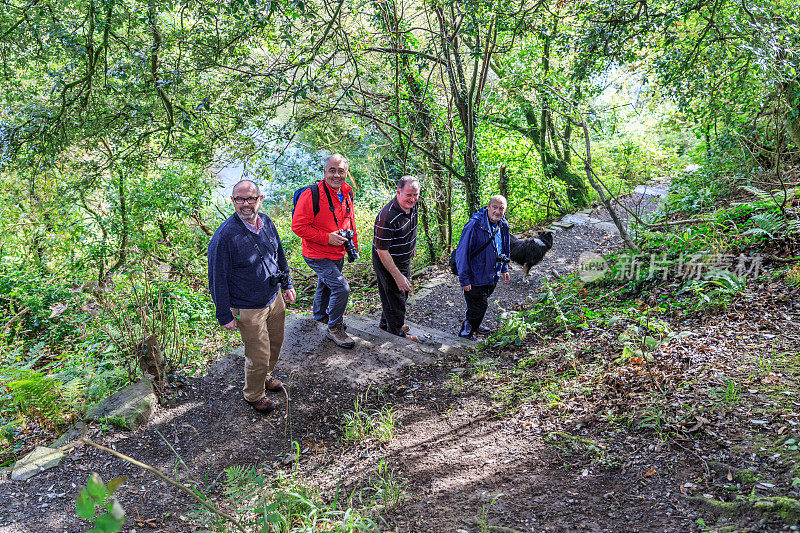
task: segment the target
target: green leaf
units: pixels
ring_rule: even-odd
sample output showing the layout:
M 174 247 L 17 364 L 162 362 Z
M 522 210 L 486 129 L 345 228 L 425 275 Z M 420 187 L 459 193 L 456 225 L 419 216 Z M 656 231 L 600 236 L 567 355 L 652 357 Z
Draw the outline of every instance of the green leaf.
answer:
M 127 476 L 120 476 L 109 481 L 107 485 L 108 495 L 113 494 L 118 487 L 127 480 Z
M 95 523 L 95 530 L 102 533 L 114 533 L 119 532 L 124 521 L 124 518 L 119 519 L 113 517 L 111 513 L 106 513 L 98 517 Z
M 107 493 L 106 488 L 99 474 L 93 472 L 90 476 L 86 487 L 90 496 L 98 502 L 102 502 L 105 500 Z
M 658 340 L 651 336 L 645 336 L 643 341 L 645 346 L 649 348 L 651 348 L 655 347 L 659 344 Z
M 76 497 L 76 511 L 79 517 L 90 521 L 95 515 L 95 500 L 92 499 L 86 488 L 82 488 Z

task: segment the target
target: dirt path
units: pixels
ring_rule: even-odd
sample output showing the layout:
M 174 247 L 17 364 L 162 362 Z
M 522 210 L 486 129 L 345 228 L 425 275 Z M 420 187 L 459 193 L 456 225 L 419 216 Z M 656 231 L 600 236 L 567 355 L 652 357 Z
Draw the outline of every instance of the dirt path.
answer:
M 491 298 L 484 324 L 496 328 L 502 321 L 503 311 L 517 308 L 531 298 L 535 298 L 544 290 L 541 283 L 543 276 L 557 277 L 577 269 L 580 254 L 587 252 L 604 253 L 624 246 L 614 227 L 610 215 L 603 207 L 593 207 L 585 210 L 577 215 L 566 215 L 564 225 L 573 224 L 568 228 L 553 226 L 548 227 L 554 234 L 554 244 L 541 263 L 532 269 L 526 279 L 522 274 L 522 266 L 511 264 L 511 281 L 507 285 L 500 282 Z M 464 316 L 465 304 L 457 278 L 443 268 L 423 283 L 423 293 L 412 297 L 413 304 L 408 313 L 408 317 L 411 321 L 448 331 L 456 332 Z M 624 197 L 622 201 L 629 211 L 642 215 L 653 213 L 662 195 L 666 194 L 667 184 L 662 182 L 649 187 L 637 187 L 637 193 Z M 620 209 L 617 214 L 627 222 L 630 217 L 626 210 Z M 535 236 L 537 232 L 532 230 L 519 236 Z
M 383 460 L 403 481 L 406 496 L 396 510 L 385 516 L 382 531 L 415 532 L 534 531 L 696 531 L 698 511 L 684 503 L 677 491 L 677 480 L 691 479 L 700 467 L 645 436 L 620 435 L 614 430 L 591 437 L 607 444 L 607 454 L 618 462 L 615 469 L 600 468 L 590 457 L 560 454 L 544 437 L 554 431 L 586 432 L 579 420 L 564 421 L 550 415 L 546 405 L 529 405 L 512 415 L 501 415 L 492 396 L 496 391 L 475 381 L 459 381 L 467 357 L 455 337 L 430 338 L 420 346 L 387 342 L 367 321 L 352 317 L 347 322 L 360 340 L 355 351 L 342 351 L 323 338 L 321 328 L 306 318 L 291 321 L 279 374 L 286 381 L 291 408 L 265 417 L 258 415 L 240 399 L 241 355 L 236 353 L 222 359 L 203 377 L 181 382 L 176 406 L 159 409 L 147 425 L 131 433 L 93 427 L 89 436 L 183 481 L 194 480 L 214 495 L 224 469 L 234 465 L 259 465 L 268 476 L 290 468 L 283 460 L 298 441 L 302 453 L 295 471 L 302 479 L 312 480 L 330 497 L 337 489 L 349 494 L 368 483 Z M 123 474 L 129 478 L 117 494 L 129 518 L 122 531 L 192 531 L 194 505 L 185 495 L 120 460 L 85 446 L 71 449 L 60 466 L 21 483 L 0 477 L 0 532 L 83 531 L 87 526 L 74 513 L 74 495 L 93 470 L 106 480 Z M 581 251 L 604 251 L 619 245 L 619 238 L 587 223 L 557 232 L 553 249 L 528 283 L 520 280 L 517 270 L 510 285 L 497 287 L 489 319 L 498 321 L 501 307 L 511 308 L 542 290 L 537 280 L 544 273 L 564 273 L 573 267 Z M 355 399 L 366 392 L 366 406 L 392 406 L 397 422 L 396 437 L 386 444 L 342 445 L 342 414 L 353 409 Z M 408 314 L 411 321 L 453 332 L 463 312 L 463 303 L 452 276 L 442 274 L 425 298 L 419 299 Z

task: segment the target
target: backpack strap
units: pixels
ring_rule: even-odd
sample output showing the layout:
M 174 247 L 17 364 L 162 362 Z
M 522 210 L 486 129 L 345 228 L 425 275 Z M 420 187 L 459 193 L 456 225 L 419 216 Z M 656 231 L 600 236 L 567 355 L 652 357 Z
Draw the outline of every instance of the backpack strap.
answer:
M 486 241 L 480 248 L 471 254 L 469 256 L 470 260 L 474 259 L 474 258 L 482 252 L 492 241 L 492 239 L 491 239 L 487 241 Z
M 319 181 L 314 183 L 314 184 L 310 186 L 312 201 L 313 216 L 316 217 L 320 210 L 320 200 L 319 185 Z

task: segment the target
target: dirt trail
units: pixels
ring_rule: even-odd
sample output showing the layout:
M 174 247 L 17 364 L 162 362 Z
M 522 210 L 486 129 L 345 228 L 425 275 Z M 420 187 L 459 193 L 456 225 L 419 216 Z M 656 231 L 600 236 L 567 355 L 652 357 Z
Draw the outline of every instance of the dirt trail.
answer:
M 281 411 L 261 417 L 241 400 L 242 360 L 238 351 L 217 362 L 204 377 L 181 382 L 176 406 L 158 409 L 151 422 L 133 432 L 91 429 L 89 437 L 184 481 L 195 480 L 214 491 L 213 484 L 232 465 L 261 465 L 268 473 L 288 468 L 282 461 L 297 440 L 302 452 L 297 472 L 330 493 L 337 487 L 349 491 L 361 486 L 384 459 L 405 482 L 407 498 L 388 518 L 383 531 L 424 532 L 432 531 L 463 532 L 480 531 L 482 520 L 501 531 L 685 531 L 695 529 L 697 513 L 676 497 L 674 479 L 697 465 L 681 464 L 674 454 L 664 453 L 648 439 L 629 436 L 614 444 L 628 459 L 619 471 L 597 468 L 579 458 L 566 459 L 552 452 L 542 437 L 549 431 L 573 430 L 545 415 L 546 406 L 529 406 L 511 416 L 500 417 L 490 390 L 477 383 L 453 380 L 464 371 L 464 344 L 451 334 L 464 311 L 460 293 L 451 275 L 442 274 L 429 280 L 428 293 L 413 305 L 408 316 L 424 340 L 419 346 L 387 336 L 376 328 L 372 317 L 347 317 L 349 332 L 359 338 L 355 351 L 342 350 L 323 338 L 323 328 L 306 317 L 292 317 L 287 328 L 287 340 L 277 374 L 285 381 L 291 402 L 288 418 L 285 398 L 281 398 Z M 75 516 L 74 495 L 93 470 L 107 480 L 124 474 L 129 479 L 117 493 L 129 519 L 122 531 L 191 531 L 193 503 L 183 494 L 122 461 L 85 446 L 70 450 L 61 465 L 24 482 L 11 482 L 7 473 L 0 477 L 0 532 L 84 531 L 86 523 Z M 528 282 L 520 280 L 518 270 L 510 285 L 497 287 L 489 317 L 495 324 L 503 308 L 513 308 L 541 290 L 537 281 L 543 273 L 564 273 L 573 267 L 580 252 L 605 250 L 619 245 L 619 239 L 604 228 L 585 223 L 557 232 L 553 249 Z M 356 396 L 371 391 L 367 400 L 393 406 L 398 424 L 396 436 L 386 447 L 341 445 L 341 414 L 352 409 Z M 645 479 L 642 474 L 650 467 L 666 474 Z M 598 209 L 594 218 L 604 220 L 604 213 Z M 650 203 L 655 196 L 635 198 Z

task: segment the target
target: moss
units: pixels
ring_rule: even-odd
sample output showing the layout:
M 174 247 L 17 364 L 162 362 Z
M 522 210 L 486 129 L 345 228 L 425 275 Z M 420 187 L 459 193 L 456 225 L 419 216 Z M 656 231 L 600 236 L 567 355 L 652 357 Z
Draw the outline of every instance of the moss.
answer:
M 105 417 L 100 420 L 101 424 L 107 424 L 111 426 L 116 427 L 120 429 L 126 430 L 130 429 L 130 428 L 125 418 L 117 416 L 111 416 L 109 417 Z
M 760 514 L 773 514 L 781 518 L 783 522 L 789 525 L 797 525 L 800 521 L 800 501 L 785 497 L 765 497 L 752 494 L 748 499 L 741 499 L 731 502 L 725 502 L 700 496 L 685 496 L 686 500 L 697 504 L 718 517 L 724 516 L 739 515 L 750 509 Z
M 735 515 L 742 513 L 748 506 L 749 502 L 743 500 L 739 500 L 731 502 L 725 502 L 701 496 L 685 496 L 685 499 L 702 507 L 716 516 Z
M 780 516 L 783 522 L 789 525 L 797 525 L 800 521 L 800 501 L 791 498 L 783 497 L 759 497 L 752 506 L 761 513 L 770 512 Z

